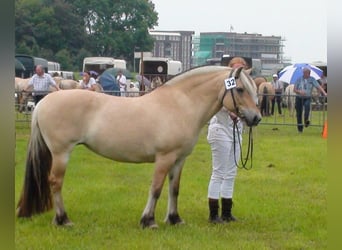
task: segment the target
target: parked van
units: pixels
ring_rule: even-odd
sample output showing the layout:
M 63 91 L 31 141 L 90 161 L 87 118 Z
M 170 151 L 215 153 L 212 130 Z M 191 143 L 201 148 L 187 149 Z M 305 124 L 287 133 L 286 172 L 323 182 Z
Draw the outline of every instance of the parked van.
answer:
M 60 64 L 56 62 L 48 61 L 48 71 L 50 74 L 50 71 L 60 71 L 61 69 Z

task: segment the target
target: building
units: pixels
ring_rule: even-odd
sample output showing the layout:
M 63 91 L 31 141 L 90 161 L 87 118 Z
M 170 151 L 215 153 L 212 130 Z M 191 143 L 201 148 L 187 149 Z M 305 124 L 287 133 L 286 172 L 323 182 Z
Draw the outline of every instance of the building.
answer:
M 261 62 L 261 74 L 266 76 L 277 72 L 290 63 L 284 57 L 284 47 L 283 42 L 286 40 L 280 36 L 263 36 L 262 34 L 254 33 L 218 32 L 201 32 L 198 37 L 194 31 L 150 31 L 150 35 L 155 39 L 154 47 L 152 53 L 153 57 L 159 57 L 170 58 L 174 60 L 181 61 L 183 65 L 183 70 L 187 70 L 193 67 L 208 64 L 208 61 L 220 61 L 223 55 L 248 57 Z
M 262 67 L 262 71 L 264 75 L 269 75 L 284 67 L 283 50 L 284 45 L 283 44 L 284 39 L 279 36 L 264 36 L 260 34 L 252 33 L 254 34 L 230 32 L 202 32 L 199 37 L 192 39 L 199 44 L 194 44 L 193 66 L 197 66 L 206 64 L 207 60 L 217 59 L 218 60 L 224 55 L 248 57 L 255 59 L 260 59 Z
M 194 34 L 194 31 L 149 31 L 150 35 L 155 39 L 154 46 L 152 53 L 154 57 L 170 58 L 173 60 L 182 62 L 183 70 L 187 70 L 191 68 L 192 64 L 192 38 Z

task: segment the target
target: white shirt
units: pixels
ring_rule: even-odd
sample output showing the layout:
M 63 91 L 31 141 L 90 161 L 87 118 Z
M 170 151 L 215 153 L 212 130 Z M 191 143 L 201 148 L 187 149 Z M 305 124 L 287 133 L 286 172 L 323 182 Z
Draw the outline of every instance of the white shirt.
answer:
M 95 84 L 96 84 L 96 80 L 92 77 L 90 77 L 88 83 L 85 83 L 82 79 L 81 84 L 82 88 L 86 88 L 85 89 L 93 87 L 91 86 Z
M 120 91 L 125 91 L 126 89 L 126 79 L 125 75 L 121 74 L 123 75 L 118 75 L 116 79 L 119 85 L 120 89 Z
M 45 73 L 41 76 L 37 75 L 39 74 L 34 74 L 30 80 L 29 79 L 28 85 L 33 85 L 35 91 L 49 91 L 49 86 L 51 85 L 56 86 L 56 82 L 54 80 L 49 74 Z
M 208 128 L 210 132 L 211 129 L 215 129 L 218 130 L 214 133 L 208 133 L 208 139 L 220 140 L 229 141 L 233 141 L 234 137 L 233 130 L 234 132 L 234 121 L 231 118 L 228 112 L 228 110 L 223 107 L 223 108 L 214 115 L 211 119 Z M 241 121 L 237 117 L 238 121 L 237 125 L 240 136 L 243 128 L 243 125 Z M 235 136 L 237 136 L 237 131 L 235 131 L 236 132 Z

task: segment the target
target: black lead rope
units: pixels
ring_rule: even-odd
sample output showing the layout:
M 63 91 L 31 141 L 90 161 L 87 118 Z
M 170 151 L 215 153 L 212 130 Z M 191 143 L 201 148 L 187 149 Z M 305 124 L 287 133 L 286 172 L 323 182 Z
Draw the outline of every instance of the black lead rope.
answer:
M 253 158 L 253 138 L 252 127 L 249 127 L 248 147 L 247 151 L 246 156 L 247 157 L 243 158 L 241 141 L 240 136 L 240 132 L 236 122 L 234 122 L 233 129 L 233 134 L 234 160 L 237 167 L 241 169 L 243 168 L 244 169 L 249 170 L 252 168 Z M 239 165 L 238 162 L 236 158 L 236 139 L 235 132 L 237 131 L 239 145 L 240 151 L 240 159 L 242 166 Z M 247 163 L 249 159 L 250 156 L 250 167 L 247 167 Z
M 253 158 L 253 137 L 252 128 L 251 126 L 249 130 L 248 147 L 245 159 L 243 157 L 242 152 L 242 148 L 240 136 L 240 132 L 238 128 L 237 123 L 238 122 L 234 121 L 233 130 L 233 136 L 234 160 L 237 167 L 243 169 L 249 170 L 252 168 Z M 239 165 L 237 160 L 236 157 L 236 138 L 235 133 L 237 130 L 238 139 L 240 150 L 240 159 L 242 166 Z M 239 112 L 233 92 L 233 89 L 230 89 L 231 94 L 233 102 L 236 111 L 236 115 Z M 235 77 L 235 79 L 237 74 L 239 76 L 243 67 L 239 67 L 241 68 L 238 68 L 236 73 L 234 77 Z M 225 91 L 222 97 L 221 101 L 222 105 L 223 103 L 224 98 L 227 93 L 228 89 L 225 89 Z M 250 156 L 250 167 L 247 167 L 247 163 L 249 159 Z M 234 70 L 232 70 L 229 75 L 229 77 L 232 77 L 233 73 Z

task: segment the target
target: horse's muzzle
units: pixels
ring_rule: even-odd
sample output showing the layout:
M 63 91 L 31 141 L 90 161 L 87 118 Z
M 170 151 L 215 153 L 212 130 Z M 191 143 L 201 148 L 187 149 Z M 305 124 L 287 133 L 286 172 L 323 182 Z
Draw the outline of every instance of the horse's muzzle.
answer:
M 258 114 L 256 114 L 248 116 L 243 117 L 243 118 L 245 121 L 246 122 L 247 126 L 251 127 L 253 126 L 257 126 L 262 119 L 262 117 L 260 113 Z

